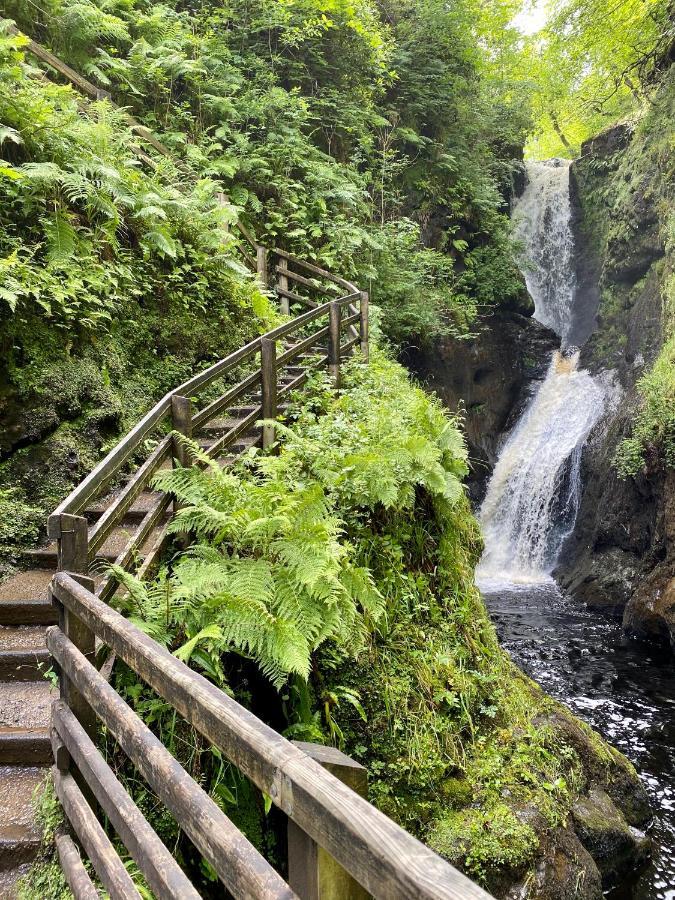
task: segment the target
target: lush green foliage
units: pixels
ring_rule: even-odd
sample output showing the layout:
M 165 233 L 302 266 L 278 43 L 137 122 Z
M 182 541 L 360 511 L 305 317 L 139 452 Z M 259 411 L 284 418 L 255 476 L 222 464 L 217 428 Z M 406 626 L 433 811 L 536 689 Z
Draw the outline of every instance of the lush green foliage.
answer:
M 117 601 L 129 617 L 194 667 L 292 738 L 338 743 L 369 768 L 371 798 L 387 813 L 487 884 L 503 870 L 526 871 L 538 853 L 539 834 L 517 816 L 523 806 L 538 808 L 546 827 L 562 822 L 584 779 L 584 763 L 543 720 L 554 707 L 514 670 L 500 647 L 472 579 L 482 542 L 460 480 L 466 470 L 466 450 L 456 424 L 433 399 L 411 386 L 402 370 L 375 351 L 369 368 L 356 361 L 345 366 L 343 391 L 336 396 L 325 379 L 318 376 L 292 409 L 290 426 L 279 427 L 279 454 L 250 453 L 224 475 L 219 468 L 187 469 L 160 475 L 161 486 L 175 491 L 183 506 L 174 531 L 189 528 L 197 543 L 176 555 L 156 581 L 147 585 L 125 576 L 127 595 Z M 115 685 L 257 844 L 274 855 L 274 820 L 266 817 L 264 803 L 220 757 L 200 745 L 169 709 L 122 667 Z M 176 840 L 169 822 L 157 823 L 166 839 Z M 152 800 L 142 793 L 143 806 L 152 812 Z
M 532 80 L 533 110 L 537 125 L 529 151 L 538 158 L 577 155 L 582 142 L 618 119 L 640 110 L 649 100 L 656 71 L 675 36 L 671 4 L 666 0 L 622 0 L 609 4 L 602 0 L 553 0 L 545 28 L 531 39 L 529 51 L 526 57 Z
M 464 446 L 458 431 L 421 392 L 406 387 L 404 374 L 384 362 L 346 376 L 357 382 L 338 402 L 332 400 L 327 376 L 316 376 L 314 403 L 300 414 L 292 427 L 276 425 L 283 438 L 283 453 L 270 456 L 252 456 L 232 472 L 223 470 L 187 441 L 192 454 L 202 466 L 158 473 L 154 484 L 178 496 L 181 507 L 170 528 L 174 534 L 189 533 L 197 540 L 154 585 L 146 586 L 118 572 L 130 592 L 124 606 L 142 626 L 163 642 L 184 641 L 177 652 L 181 659 L 201 661 L 210 675 L 226 683 L 219 657 L 230 649 L 255 660 L 265 675 L 280 687 L 291 674 L 309 678 L 311 654 L 327 640 L 356 654 L 383 619 L 386 600 L 374 584 L 369 567 L 355 564 L 344 509 L 365 516 L 381 508 L 383 514 L 406 513 L 414 507 L 418 489 L 453 506 L 464 497 L 460 477 L 466 471 Z
M 205 178 L 218 178 L 266 243 L 280 244 L 358 278 L 387 312 L 383 327 L 394 339 L 427 338 L 444 330 L 465 331 L 479 304 L 511 301 L 524 291 L 512 259 L 503 204 L 528 123 L 525 94 L 512 76 L 515 32 L 507 25 L 516 3 L 507 3 L 497 16 L 466 0 L 449 7 L 435 0 L 398 0 L 381 10 L 366 0 L 295 0 L 291 2 L 235 0 L 222 7 L 204 4 L 185 10 L 180 3 L 152 4 L 142 0 L 109 3 L 11 0 L 7 11 L 134 111 Z
M 71 900 L 72 895 L 58 860 L 54 840 L 55 833 L 64 823 L 64 816 L 51 779 L 46 778 L 45 783 L 39 787 L 33 800 L 37 826 L 42 830 L 42 843 L 38 859 L 31 867 L 29 873 L 20 880 L 18 887 L 18 900 Z
M 613 154 L 592 155 L 577 166 L 584 206 L 584 229 L 597 256 L 605 261 L 601 279 L 600 327 L 590 341 L 593 355 L 608 369 L 624 362 L 630 334 L 629 319 L 645 295 L 653 295 L 656 303 L 661 299 L 661 313 L 657 334 L 662 336 L 662 347 L 637 384 L 639 402 L 630 437 L 620 444 L 616 457 L 617 470 L 624 476 L 635 475 L 643 469 L 652 472 L 675 463 L 675 220 L 673 212 L 675 172 L 672 120 L 675 113 L 675 73 L 672 69 L 662 77 L 658 92 L 638 123 L 619 140 Z M 636 281 L 634 275 L 624 276 L 625 266 L 638 267 L 641 277 Z
M 217 201 L 215 183 L 205 176 L 187 194 L 179 190 L 184 176 L 165 160 L 154 170 L 141 168 L 132 150 L 133 137 L 120 115 L 107 102 L 81 105 L 72 91 L 42 79 L 23 54 L 25 40 L 1 29 L 0 38 L 0 367 L 2 428 L 0 432 L 0 506 L 11 491 L 12 536 L 0 535 L 0 555 L 5 557 L 36 535 L 34 526 L 67 492 L 73 479 L 89 470 L 99 452 L 160 395 L 203 365 L 236 347 L 273 321 L 272 309 L 233 255 L 232 239 L 224 228 L 235 212 Z

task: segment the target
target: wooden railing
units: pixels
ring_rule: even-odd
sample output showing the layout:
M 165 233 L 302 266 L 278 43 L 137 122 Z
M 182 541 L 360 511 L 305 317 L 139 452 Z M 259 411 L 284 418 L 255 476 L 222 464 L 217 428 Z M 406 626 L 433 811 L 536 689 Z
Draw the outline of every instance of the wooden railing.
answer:
M 91 572 L 111 535 L 143 494 L 150 497 L 139 523 L 113 559 L 117 565 L 146 577 L 161 560 L 173 498 L 150 490 L 153 475 L 163 466 L 190 463 L 176 433 L 199 440 L 208 456 L 219 458 L 247 433 L 265 449 L 274 442 L 274 422 L 289 395 L 304 384 L 310 372 L 325 364 L 338 387 L 342 359 L 359 346 L 362 359 L 368 361 L 368 296 L 351 282 L 279 249 L 265 250 L 241 224 L 236 249 L 264 286 L 277 294 L 281 313 L 295 317 L 246 345 L 165 395 L 48 517 L 48 533 L 58 542 L 58 571 L 49 592 L 59 612 L 59 625 L 48 630 L 48 646 L 59 673 L 59 698 L 53 705 L 54 783 L 70 829 L 57 833 L 56 844 L 62 867 L 75 898 L 96 900 L 98 894 L 71 835 L 73 831 L 112 900 L 138 898 L 139 892 L 96 813 L 99 807 L 157 898 L 190 899 L 200 895 L 104 760 L 95 741 L 103 725 L 233 897 L 360 900 L 365 897 L 490 900 L 485 892 L 366 801 L 366 770 L 334 748 L 288 741 L 166 650 L 107 605 L 120 586 L 111 574 L 96 588 Z M 281 877 L 176 760 L 97 669 L 94 663 L 97 642 L 106 646 L 288 816 L 288 882 Z M 27 49 L 92 99 L 108 96 L 33 40 Z M 128 115 L 129 126 L 159 154 L 172 155 L 144 126 Z M 243 404 L 215 437 L 209 427 L 236 404 Z M 154 167 L 152 157 L 134 147 L 142 162 Z
M 51 593 L 64 615 L 71 616 L 116 653 L 130 668 L 270 798 L 313 843 L 321 847 L 373 897 L 485 899 L 488 895 L 372 806 L 300 748 L 279 735 L 234 700 L 169 653 L 66 573 L 55 575 Z M 293 887 L 307 882 L 307 869 L 317 864 L 311 853 L 289 873 L 290 886 L 276 873 L 131 710 L 62 629 L 54 625 L 48 632 L 48 646 L 62 675 L 91 712 L 82 723 L 62 700 L 55 704 L 53 723 L 57 790 L 71 822 L 107 890 L 126 872 L 92 815 L 86 814 L 84 797 L 71 770 L 75 766 L 159 898 L 196 896 L 194 889 L 187 890 L 184 875 L 103 760 L 90 737 L 95 718 L 105 726 L 235 897 L 296 897 Z M 116 896 L 136 897 L 129 885 Z M 349 893 L 328 896 L 357 896 Z

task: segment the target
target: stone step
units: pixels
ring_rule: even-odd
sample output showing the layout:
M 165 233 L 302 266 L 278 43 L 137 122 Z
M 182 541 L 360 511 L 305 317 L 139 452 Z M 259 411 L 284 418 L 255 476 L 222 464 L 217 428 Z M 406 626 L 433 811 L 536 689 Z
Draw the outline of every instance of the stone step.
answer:
M 50 658 L 46 646 L 46 629 L 34 626 L 0 626 L 0 681 L 34 681 L 42 679 L 50 664 Z
M 10 765 L 15 766 L 49 766 L 52 762 L 52 752 L 49 727 L 36 728 L 6 727 L 0 727 L 0 766 Z
M 38 682 L 16 682 L 0 683 L 0 727 L 3 731 L 22 729 L 28 731 L 48 728 L 50 721 L 51 703 L 56 695 L 56 691 L 47 680 L 43 679 Z
M 41 833 L 35 821 L 34 806 L 34 798 L 46 779 L 46 770 L 35 767 L 25 767 L 3 766 L 0 770 L 0 795 L 3 799 L 0 805 L 0 871 L 4 872 L 33 861 L 41 845 Z
M 18 883 L 21 878 L 28 874 L 31 864 L 26 863 L 4 871 L 0 871 L 0 897 L 3 900 L 18 900 L 19 896 L 18 887 Z
M 47 600 L 47 590 L 55 569 L 34 569 L 18 573 L 0 585 L 0 626 L 25 625 L 48 625 L 57 623 L 57 612 Z

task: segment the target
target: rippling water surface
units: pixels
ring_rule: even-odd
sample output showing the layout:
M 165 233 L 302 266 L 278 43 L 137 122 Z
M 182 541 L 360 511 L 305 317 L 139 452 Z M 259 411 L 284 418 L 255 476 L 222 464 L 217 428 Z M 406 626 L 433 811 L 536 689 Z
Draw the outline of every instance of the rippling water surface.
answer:
M 633 881 L 612 892 L 612 900 L 675 900 L 675 669 L 672 658 L 651 655 L 644 647 L 624 640 L 619 622 L 587 610 L 564 595 L 553 583 L 518 587 L 488 583 L 482 585 L 483 593 L 503 646 L 518 665 L 550 694 L 565 703 L 577 715 L 589 723 L 634 763 L 646 785 L 653 803 L 655 816 L 649 831 L 656 845 L 654 860 Z

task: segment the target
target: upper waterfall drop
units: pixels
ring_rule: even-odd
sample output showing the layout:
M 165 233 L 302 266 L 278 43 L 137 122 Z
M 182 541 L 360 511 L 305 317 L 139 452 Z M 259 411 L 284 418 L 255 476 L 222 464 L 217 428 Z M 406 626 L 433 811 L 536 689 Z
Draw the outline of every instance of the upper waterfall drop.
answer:
M 526 164 L 527 182 L 524 192 L 514 207 L 515 236 L 525 245 L 524 278 L 535 305 L 534 317 L 559 335 L 563 347 L 567 346 L 567 340 L 573 326 L 573 307 L 575 291 L 574 241 L 571 228 L 570 179 L 570 160 L 553 159 L 541 162 L 530 162 Z
M 557 332 L 561 340 L 561 350 L 554 353 L 546 376 L 504 444 L 496 464 L 479 516 L 485 537 L 485 551 L 477 570 L 478 583 L 539 583 L 549 580 L 563 543 L 574 525 L 581 495 L 580 472 L 581 452 L 584 442 L 603 411 L 604 393 L 598 382 L 586 371 L 578 368 L 579 352 L 566 344 L 572 330 L 575 292 L 575 274 L 569 191 L 569 161 L 558 160 L 527 164 L 528 183 L 514 213 L 515 234 L 525 244 L 525 279 L 535 303 L 535 318 Z

